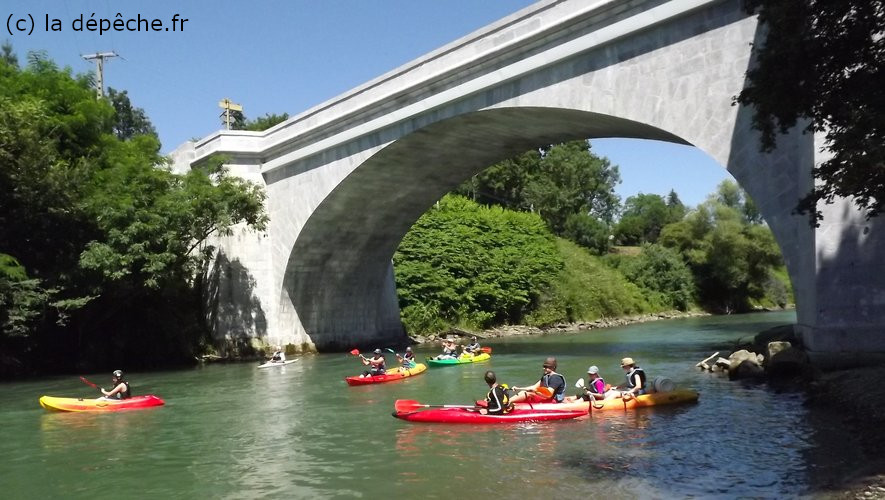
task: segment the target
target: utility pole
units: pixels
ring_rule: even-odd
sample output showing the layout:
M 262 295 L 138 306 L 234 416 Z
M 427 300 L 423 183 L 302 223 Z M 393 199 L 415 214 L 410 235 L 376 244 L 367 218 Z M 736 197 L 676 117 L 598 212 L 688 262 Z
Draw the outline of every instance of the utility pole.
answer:
M 243 108 L 241 105 L 234 103 L 228 98 L 225 98 L 220 101 L 218 105 L 224 110 L 220 116 L 222 123 L 226 126 L 226 130 L 230 130 L 232 121 L 232 111 L 237 111 L 242 112 Z
M 118 53 L 112 52 L 105 52 L 82 55 L 81 57 L 86 60 L 95 60 L 96 64 L 96 89 L 99 97 L 104 97 L 103 84 L 103 68 L 105 59 L 109 59 L 114 57 L 118 57 Z

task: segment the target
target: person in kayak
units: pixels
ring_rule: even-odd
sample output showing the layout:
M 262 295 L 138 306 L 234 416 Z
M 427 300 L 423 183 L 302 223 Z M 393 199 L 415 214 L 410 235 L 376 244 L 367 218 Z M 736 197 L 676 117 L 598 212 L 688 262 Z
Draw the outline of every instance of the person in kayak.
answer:
M 397 358 L 404 368 L 412 368 L 416 366 L 414 354 L 411 347 L 406 347 L 405 353 L 401 357 L 399 354 L 395 354 Z
M 513 390 L 522 391 L 515 395 L 511 399 L 511 403 L 515 403 L 525 401 L 529 397 L 529 393 L 539 394 L 539 388 L 549 388 L 547 392 L 552 391 L 551 402 L 559 403 L 563 402 L 565 396 L 566 382 L 564 376 L 556 372 L 557 364 L 555 357 L 547 357 L 542 366 L 544 371 L 538 382 L 528 387 L 514 387 Z
M 586 385 L 581 378 L 575 386 L 582 390 L 582 394 L 578 394 L 575 398 L 567 398 L 567 400 L 574 401 L 580 399 L 586 401 L 608 399 L 606 396 L 606 385 L 604 380 L 599 374 L 599 370 L 597 366 L 593 365 L 588 368 L 588 375 Z
M 384 375 L 386 371 L 385 368 L 385 359 L 382 353 L 381 349 L 374 349 L 372 358 L 366 358 L 361 356 L 362 364 L 371 367 L 360 376 L 362 377 Z
M 284 362 L 286 361 L 285 354 L 283 351 L 281 346 L 276 346 L 275 351 L 271 357 L 270 361 L 275 363 Z
M 103 395 L 102 399 L 117 399 L 119 400 L 131 398 L 131 392 L 129 382 L 125 380 L 123 372 L 120 370 L 115 370 L 112 374 L 112 383 L 114 387 L 109 391 L 107 391 L 103 388 L 100 389 Z
M 463 347 L 463 353 L 475 355 L 480 354 L 481 350 L 481 347 L 477 340 L 476 336 L 471 337 L 471 343 Z
M 485 414 L 497 415 L 504 414 L 512 411 L 513 407 L 509 399 L 508 390 L 504 384 L 498 385 L 496 378 L 496 374 L 492 371 L 487 371 L 484 376 L 484 380 L 489 386 L 489 391 L 486 397 L 486 406 L 479 410 L 481 414 Z
M 621 367 L 625 370 L 626 382 L 609 392 L 616 391 L 613 397 L 618 397 L 626 399 L 630 399 L 636 396 L 648 393 L 646 383 L 647 377 L 643 369 L 638 366 L 632 358 L 626 357 L 621 360 Z
M 448 359 L 457 359 L 457 346 L 452 339 L 445 339 L 443 342 L 443 353 L 433 358 L 437 360 Z

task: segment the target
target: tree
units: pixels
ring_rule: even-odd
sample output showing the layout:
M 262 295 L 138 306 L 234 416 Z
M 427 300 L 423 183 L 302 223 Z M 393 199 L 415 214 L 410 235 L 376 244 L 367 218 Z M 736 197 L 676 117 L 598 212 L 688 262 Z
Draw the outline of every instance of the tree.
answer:
M 673 217 L 678 214 L 678 209 L 670 209 L 661 195 L 639 193 L 638 195 L 627 197 L 621 218 L 614 230 L 614 236 L 621 245 L 638 245 L 642 243 L 652 243 L 656 242 L 663 227 L 667 224 L 674 222 Z
M 556 277 L 563 264 L 552 236 L 542 220 L 535 214 L 513 212 L 497 207 L 484 207 L 460 196 L 448 195 L 419 219 L 403 239 L 394 257 L 396 284 L 404 323 L 412 332 L 431 332 L 452 324 L 482 328 L 505 322 L 518 322 L 537 302 L 543 289 Z
M 72 76 L 69 70 L 59 70 L 46 56 L 31 53 L 26 69 L 0 63 L 0 324 L 0 350 L 9 353 L 11 336 L 16 336 L 15 354 L 41 353 L 33 361 L 58 370 L 80 362 L 97 362 L 130 353 L 130 362 L 187 359 L 186 344 L 199 334 L 199 294 L 197 274 L 213 249 L 204 243 L 210 234 L 224 234 L 239 223 L 261 230 L 267 222 L 261 188 L 228 176 L 218 162 L 183 176 L 171 174 L 159 152 L 159 142 L 154 134 L 132 134 L 123 140 L 114 133 L 117 114 L 109 99 L 98 99 L 86 78 Z M 117 102 L 129 103 L 124 91 Z
M 539 166 L 539 171 L 530 177 L 524 192 L 526 201 L 537 210 L 556 234 L 563 234 L 564 224 L 569 215 L 579 213 L 592 216 L 605 223 L 611 223 L 617 210 L 619 199 L 614 190 L 616 185 L 621 181 L 618 167 L 611 165 L 607 159 L 592 155 L 588 141 L 573 141 L 551 147 L 542 157 Z
M 625 275 L 629 280 L 647 291 L 651 292 L 650 296 L 656 298 L 655 302 L 665 307 L 684 311 L 693 303 L 694 283 L 691 271 L 676 251 L 657 244 L 644 244 L 640 254 L 634 259 L 626 263 L 623 270 Z
M 115 111 L 115 119 L 113 125 L 113 131 L 118 138 L 122 140 L 127 140 L 132 138 L 137 135 L 150 135 L 154 137 L 158 137 L 155 129 L 150 121 L 147 117 L 143 109 L 132 106 L 127 91 L 118 91 L 109 87 L 107 93 L 107 97 Z
M 0 61 L 6 62 L 6 64 L 15 68 L 18 68 L 18 59 L 13 51 L 13 47 L 7 39 L 0 47 Z
M 735 100 L 741 104 L 754 106 L 753 126 L 762 132 L 762 150 L 770 151 L 775 147 L 778 132 L 782 133 L 799 124 L 808 132 L 822 132 L 831 157 L 814 168 L 816 186 L 796 205 L 799 211 L 813 216 L 813 222 L 823 218 L 817 207 L 818 202 L 832 203 L 835 197 L 854 197 L 854 203 L 871 218 L 885 209 L 885 89 L 885 39 L 882 29 L 885 24 L 885 0 L 810 0 L 799 2 L 776 0 L 747 0 L 747 11 L 758 13 L 760 23 L 768 30 L 765 41 L 753 48 L 757 63 L 747 73 L 748 83 Z
M 288 120 L 289 116 L 287 112 L 280 115 L 268 113 L 253 120 L 246 120 L 243 124 L 243 130 L 256 131 L 263 131 L 287 120 Z

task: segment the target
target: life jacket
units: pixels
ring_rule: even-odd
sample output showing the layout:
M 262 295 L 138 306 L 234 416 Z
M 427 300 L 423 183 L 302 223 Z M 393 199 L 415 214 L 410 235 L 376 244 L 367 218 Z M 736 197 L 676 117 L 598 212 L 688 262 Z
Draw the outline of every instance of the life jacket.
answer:
M 563 375 L 556 372 L 553 372 L 549 374 L 545 374 L 542 378 L 542 385 L 546 387 L 550 387 L 550 379 L 554 377 L 559 377 L 562 381 L 562 385 L 555 389 L 553 396 L 553 400 L 559 403 L 563 402 L 565 395 L 566 381 Z
M 374 371 L 381 372 L 385 372 L 385 359 L 382 354 L 380 357 L 380 363 L 377 362 L 377 358 L 372 358 L 370 361 L 370 369 Z
M 591 393 L 598 394 L 605 394 L 605 383 L 603 378 L 601 377 L 591 381 L 589 385 L 588 389 Z
M 638 374 L 640 378 L 642 385 L 642 390 L 648 392 L 647 377 L 643 369 L 637 367 L 633 367 L 626 375 L 626 379 L 627 387 L 631 389 L 635 388 L 635 385 L 633 381 L 634 375 Z
M 503 414 L 508 413 L 513 410 L 513 406 L 510 402 L 510 388 L 505 384 L 500 384 L 495 387 L 489 389 L 486 400 L 488 404 L 486 408 L 493 408 L 493 401 L 499 401 L 501 410 L 496 412 L 489 411 L 490 414 Z M 498 391 L 495 389 L 501 389 Z
M 125 384 L 126 390 L 119 392 L 111 398 L 121 400 L 123 399 L 127 399 L 131 397 L 131 392 L 129 382 L 125 381 L 119 382 Z

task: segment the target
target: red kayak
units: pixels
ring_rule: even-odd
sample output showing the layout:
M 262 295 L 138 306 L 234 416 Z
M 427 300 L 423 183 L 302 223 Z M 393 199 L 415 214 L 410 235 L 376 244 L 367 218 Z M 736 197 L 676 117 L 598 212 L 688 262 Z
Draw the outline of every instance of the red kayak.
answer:
M 480 423 L 513 423 L 533 421 L 543 421 L 569 419 L 587 415 L 587 411 L 530 410 L 526 409 L 515 409 L 509 413 L 498 415 L 484 415 L 472 408 L 433 408 L 431 409 L 406 412 L 394 411 L 393 416 L 400 419 L 412 422 L 441 423 L 467 423 L 471 424 Z

